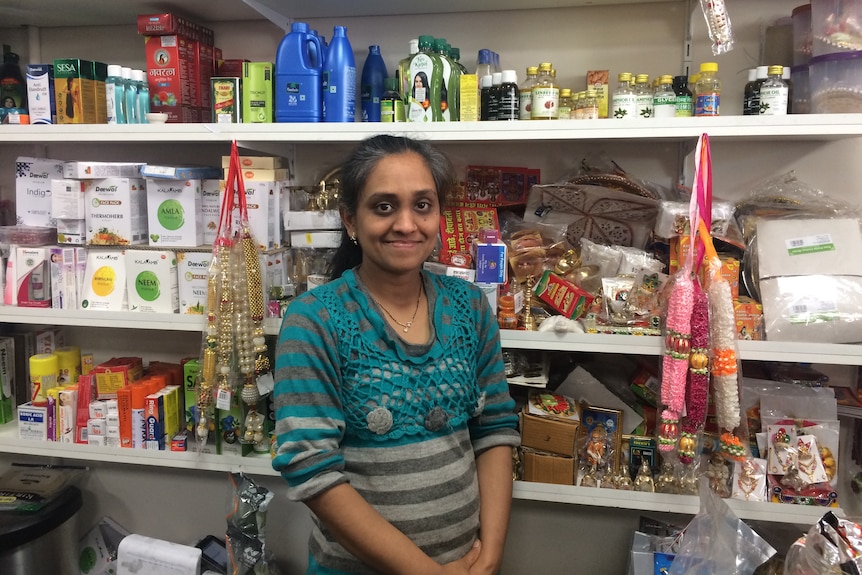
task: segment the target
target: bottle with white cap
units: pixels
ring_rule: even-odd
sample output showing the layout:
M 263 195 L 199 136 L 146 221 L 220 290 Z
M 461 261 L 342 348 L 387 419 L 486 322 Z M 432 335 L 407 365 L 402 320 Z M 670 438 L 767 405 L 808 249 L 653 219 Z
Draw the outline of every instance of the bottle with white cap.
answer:
M 503 70 L 501 74 L 501 83 L 499 91 L 497 120 L 518 120 L 520 115 L 519 93 L 520 91 L 517 81 L 517 72 L 514 70 Z
M 137 106 L 136 110 L 139 123 L 148 123 L 147 115 L 150 111 L 150 105 L 148 83 L 147 76 L 143 70 L 133 70 L 133 80 L 136 84 L 137 92 Z
M 497 113 L 498 109 L 496 95 L 492 83 L 492 75 L 488 74 L 481 77 L 480 80 L 480 120 L 485 121 L 495 121 L 497 118 Z
M 129 67 L 122 67 L 121 71 L 125 89 L 123 105 L 127 124 L 135 124 L 139 123 L 137 112 L 137 88 L 132 78 L 132 69 Z

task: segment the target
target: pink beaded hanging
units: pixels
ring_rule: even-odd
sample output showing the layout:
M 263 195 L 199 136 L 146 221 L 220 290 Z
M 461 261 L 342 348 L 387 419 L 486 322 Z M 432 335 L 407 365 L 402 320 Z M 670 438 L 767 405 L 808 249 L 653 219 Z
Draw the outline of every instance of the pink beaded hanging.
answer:
M 691 318 L 693 302 L 693 285 L 690 266 L 685 266 L 677 276 L 669 297 L 666 325 L 665 348 L 662 367 L 661 400 L 665 407 L 661 414 L 661 420 L 659 428 L 659 449 L 663 451 L 673 451 L 678 435 L 679 416 L 684 407 L 686 378 L 691 347 Z
M 686 413 L 680 425 L 681 434 L 678 447 L 679 459 L 684 464 L 689 464 L 694 461 L 697 445 L 697 434 L 704 424 L 705 420 L 709 382 L 709 302 L 706 294 L 700 287 L 698 283 L 694 285 L 693 307 L 691 321 L 691 345 L 685 403 Z

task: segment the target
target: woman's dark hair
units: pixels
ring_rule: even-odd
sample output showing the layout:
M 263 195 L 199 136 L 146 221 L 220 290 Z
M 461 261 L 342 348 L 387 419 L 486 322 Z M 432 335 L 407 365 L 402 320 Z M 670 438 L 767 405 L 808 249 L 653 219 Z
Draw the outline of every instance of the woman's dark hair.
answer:
M 387 135 L 377 135 L 362 141 L 342 165 L 340 177 L 339 208 L 349 214 L 355 214 L 360 194 L 372 172 L 380 160 L 392 155 L 407 153 L 415 153 L 422 157 L 434 180 L 441 208 L 445 205 L 445 201 L 453 182 L 453 168 L 447 157 L 429 143 L 404 137 Z M 344 271 L 360 265 L 362 258 L 362 248 L 350 239 L 343 226 L 340 246 L 336 251 L 330 264 L 329 275 L 330 279 L 335 279 L 341 276 Z
M 419 71 L 414 78 L 414 82 L 411 88 L 411 94 L 415 99 L 416 93 L 415 79 L 418 77 L 423 88 L 428 89 L 429 85 L 427 74 L 425 72 Z M 425 97 L 427 100 L 428 95 L 426 91 Z

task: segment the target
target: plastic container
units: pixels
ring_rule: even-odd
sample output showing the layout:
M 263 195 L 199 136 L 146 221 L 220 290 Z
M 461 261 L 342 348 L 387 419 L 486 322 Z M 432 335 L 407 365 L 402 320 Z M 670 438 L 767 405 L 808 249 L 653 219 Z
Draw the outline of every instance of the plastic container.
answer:
M 381 55 L 379 45 L 370 45 L 369 52 L 363 67 L 361 79 L 361 110 L 363 122 L 381 122 L 381 101 L 385 88 L 385 81 L 387 77 L 386 65 Z
M 137 115 L 140 123 L 148 123 L 148 116 L 150 112 L 150 105 L 148 84 L 146 74 L 143 70 L 133 70 L 132 75 L 133 82 L 136 82 L 137 92 Z
M 126 124 L 124 108 L 124 81 L 122 77 L 122 67 L 119 65 L 108 65 L 106 81 L 105 80 L 106 94 L 107 124 Z
M 31 400 L 34 406 L 47 405 L 47 390 L 56 386 L 59 378 L 59 360 L 58 356 L 52 353 L 31 355 L 29 359 L 30 385 Z
M 851 52 L 841 52 L 813 57 L 809 64 L 809 89 L 811 104 L 811 113 L 862 113 L 862 50 Z
M 700 65 L 700 72 L 695 87 L 695 111 L 694 115 L 697 117 L 711 117 L 720 115 L 720 101 L 721 83 L 718 76 L 718 64 L 714 62 L 705 62 Z
M 807 65 L 812 55 L 812 39 L 811 24 L 812 12 L 811 3 L 796 7 L 792 10 L 791 17 L 793 29 L 793 66 Z
M 520 111 L 519 104 L 519 88 L 517 82 L 517 72 L 514 70 L 504 70 L 501 74 L 501 84 L 499 92 L 497 120 L 503 121 L 518 120 Z
M 811 8 L 812 57 L 845 51 L 855 51 L 862 50 L 862 28 L 859 24 L 862 20 L 862 0 L 812 0 Z
M 26 82 L 23 76 L 19 63 L 19 58 L 18 54 L 11 52 L 4 53 L 2 67 L 0 67 L 0 107 L 5 108 L 17 108 L 27 110 L 27 91 Z
M 404 102 L 398 90 L 398 79 L 393 77 L 385 78 L 385 90 L 381 100 L 381 122 L 406 122 L 406 115 Z
M 276 54 L 275 71 L 275 121 L 284 123 L 291 122 L 322 122 L 322 98 L 323 48 L 321 38 L 311 33 L 308 24 L 301 22 L 294 22 L 289 33 L 285 35 L 280 43 Z
M 121 67 L 124 86 L 124 98 L 123 105 L 127 124 L 136 124 L 141 123 L 138 115 L 137 96 L 138 98 L 137 86 L 132 78 L 132 69 L 129 67 Z
M 793 90 L 791 106 L 791 112 L 794 114 L 806 114 L 810 112 L 809 81 L 809 65 L 791 66 L 791 81 L 793 86 Z
M 323 122 L 336 122 L 351 123 L 355 121 L 356 87 L 356 69 L 353 51 L 347 36 L 347 28 L 343 26 L 334 26 L 334 32 L 326 53 L 326 61 L 324 66 L 323 97 Z

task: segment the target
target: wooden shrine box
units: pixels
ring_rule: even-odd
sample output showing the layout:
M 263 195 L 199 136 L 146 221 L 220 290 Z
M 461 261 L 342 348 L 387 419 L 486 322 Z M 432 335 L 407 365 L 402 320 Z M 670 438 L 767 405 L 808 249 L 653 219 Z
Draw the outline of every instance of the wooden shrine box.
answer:
M 566 485 L 574 485 L 576 469 L 575 468 L 575 457 L 567 457 L 555 454 L 535 451 L 526 447 L 522 451 L 523 473 L 522 480 L 527 481 Z
M 575 456 L 579 422 L 578 405 L 572 400 L 560 395 L 549 393 L 531 393 L 530 398 L 520 414 L 521 440 L 521 445 L 535 450 L 570 457 Z M 562 406 L 557 413 L 554 413 L 556 406 Z

